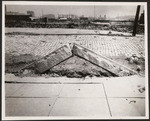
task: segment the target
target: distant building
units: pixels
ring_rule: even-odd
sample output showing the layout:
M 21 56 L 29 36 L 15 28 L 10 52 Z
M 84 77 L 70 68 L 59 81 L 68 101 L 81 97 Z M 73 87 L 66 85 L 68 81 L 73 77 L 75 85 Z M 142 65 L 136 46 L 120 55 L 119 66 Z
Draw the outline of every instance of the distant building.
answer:
M 51 22 L 55 20 L 55 15 L 53 14 L 45 14 L 47 15 L 43 15 L 42 18 L 43 18 L 42 21 L 44 20 L 44 22 Z
M 14 12 L 8 11 L 8 13 L 7 11 L 5 15 L 26 15 L 24 13 Z
M 28 17 L 30 18 L 32 22 L 36 22 L 39 21 L 39 18 L 35 17 Z
M 19 22 L 17 23 L 22 22 L 26 22 L 32 20 L 30 19 L 31 15 L 27 15 L 23 13 L 13 12 L 6 12 L 5 17 L 5 23 L 14 23 Z
M 58 14 L 58 18 L 60 19 L 61 18 L 69 18 L 69 14 Z
M 31 17 L 35 17 L 34 11 L 27 11 L 27 15 L 30 15 Z
M 123 20 L 130 21 L 134 21 L 135 16 L 129 15 L 125 16 L 118 16 L 113 19 L 116 20 Z
M 98 18 L 100 20 L 107 20 L 107 18 L 105 14 L 102 18 L 101 14 Z
M 68 19 L 63 17 L 61 18 L 60 16 L 59 20 L 66 20 Z
M 78 19 L 78 16 L 77 15 L 69 14 L 58 14 L 58 19 L 62 18 L 73 19 Z
M 76 15 L 71 14 L 69 17 L 71 19 L 78 19 L 78 16 Z
M 55 19 L 55 15 L 53 14 L 45 14 L 47 15 L 43 15 L 42 18 L 47 17 L 45 18 L 51 19 Z
M 89 20 L 88 19 L 88 17 L 80 17 L 80 20 L 85 21 Z

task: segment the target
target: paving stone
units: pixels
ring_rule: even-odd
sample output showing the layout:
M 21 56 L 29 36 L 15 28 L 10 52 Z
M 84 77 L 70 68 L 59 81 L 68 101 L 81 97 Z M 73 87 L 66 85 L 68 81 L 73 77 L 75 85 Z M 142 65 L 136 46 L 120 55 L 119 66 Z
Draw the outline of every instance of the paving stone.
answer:
M 42 73 L 46 71 L 59 63 L 72 56 L 72 53 L 70 48 L 69 45 L 65 45 L 55 51 L 46 56 L 37 62 L 36 63 L 35 65 L 36 69 L 37 72 Z
M 56 102 L 50 114 L 50 116 L 85 116 L 89 117 L 93 116 L 104 117 L 102 118 L 106 117 L 109 117 L 110 115 L 106 99 L 104 98 L 58 98 L 56 101 Z
M 51 110 L 54 103 L 56 99 L 57 98 L 6 98 L 5 105 L 6 103 L 5 111 L 6 117 L 9 116 L 48 116 L 50 111 Z
M 24 35 L 22 38 L 22 35 L 7 36 L 6 34 L 6 53 L 8 53 L 12 52 L 16 54 L 21 54 L 30 53 L 33 51 L 34 54 L 37 55 L 43 56 L 45 52 L 46 53 L 49 53 L 53 51 L 59 47 L 59 46 L 63 46 L 59 43 L 62 42 L 63 44 L 66 43 L 75 42 L 78 44 L 82 44 L 82 46 L 86 47 L 96 52 L 97 53 L 101 54 L 104 56 L 112 57 L 115 56 L 119 56 L 121 51 L 122 54 L 128 56 L 126 55 L 138 54 L 139 52 L 143 52 L 144 54 L 145 49 L 144 40 L 144 36 L 128 37 L 129 38 L 117 36 L 101 36 L 97 35 L 96 38 L 92 37 L 96 35 L 77 35 L 76 39 L 74 36 L 75 35 L 69 36 L 62 35 L 61 37 L 59 36 L 29 36 L 31 37 Z M 45 40 L 44 46 L 40 45 L 42 44 L 39 45 L 39 41 L 42 41 L 40 40 Z M 57 30 L 57 32 L 66 32 L 66 29 L 60 29 L 62 30 Z M 68 29 L 67 31 L 73 31 L 72 29 Z M 26 31 L 23 27 L 22 31 Z M 25 45 L 27 42 L 27 40 L 29 44 L 27 45 Z M 108 49 L 108 54 L 106 54 L 106 52 Z M 83 30 L 86 31 L 91 31 L 89 30 Z M 90 44 L 93 46 L 88 46 Z M 40 31 L 41 31 L 41 29 L 37 30 Z M 77 30 L 75 31 L 79 31 L 79 32 L 81 31 Z M 104 31 L 103 29 L 102 33 Z M 78 41 L 75 40 L 78 39 Z M 9 31 L 10 27 L 8 30 Z M 14 32 L 14 27 L 13 30 Z
M 130 116 L 145 116 L 145 98 L 108 98 L 108 100 L 111 112 L 113 117 L 121 116 L 122 118 L 125 117 L 123 118 Z
M 92 97 L 90 98 L 95 97 L 105 97 L 104 89 L 102 84 L 67 84 L 66 86 L 65 84 L 59 96 L 60 97 Z

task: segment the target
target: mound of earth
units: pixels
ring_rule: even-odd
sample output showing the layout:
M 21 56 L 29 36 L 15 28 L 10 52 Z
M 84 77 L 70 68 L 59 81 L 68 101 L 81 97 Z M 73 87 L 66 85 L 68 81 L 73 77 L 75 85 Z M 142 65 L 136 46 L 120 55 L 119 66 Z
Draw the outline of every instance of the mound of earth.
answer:
M 105 76 L 106 77 L 113 76 L 112 74 L 99 67 L 94 65 L 87 61 L 76 56 L 73 56 L 73 57 L 69 59 L 54 67 L 46 72 L 48 75 L 53 76 L 65 76 L 73 78 L 74 77 L 79 78 L 88 76 L 92 77 L 93 76 L 101 77 Z

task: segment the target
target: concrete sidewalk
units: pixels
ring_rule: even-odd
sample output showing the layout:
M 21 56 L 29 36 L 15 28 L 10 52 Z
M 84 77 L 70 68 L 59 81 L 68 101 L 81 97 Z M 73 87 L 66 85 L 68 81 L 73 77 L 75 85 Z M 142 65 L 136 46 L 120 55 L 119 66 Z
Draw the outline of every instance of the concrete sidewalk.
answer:
M 119 116 L 125 117 L 140 116 L 144 117 L 146 114 L 145 109 L 146 111 L 145 100 L 145 91 L 138 90 L 145 86 L 145 78 L 136 75 L 128 77 L 104 78 L 97 78 L 97 77 L 81 79 L 74 78 L 58 77 L 59 78 L 29 77 L 20 78 L 12 75 L 6 75 L 5 84 L 5 101 L 6 105 L 5 109 L 6 113 L 6 117 L 9 116 L 85 116 L 102 118 L 117 117 L 121 117 Z

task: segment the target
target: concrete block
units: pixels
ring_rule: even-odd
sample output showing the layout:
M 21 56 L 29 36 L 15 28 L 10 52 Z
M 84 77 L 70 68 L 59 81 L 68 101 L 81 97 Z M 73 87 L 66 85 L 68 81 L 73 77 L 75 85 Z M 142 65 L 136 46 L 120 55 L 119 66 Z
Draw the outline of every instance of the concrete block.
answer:
M 114 73 L 114 71 L 113 64 L 109 62 L 107 62 L 109 61 L 103 58 L 98 57 L 97 55 L 92 53 L 92 52 L 89 51 L 84 48 L 77 46 L 79 45 L 74 45 L 73 50 L 72 51 L 74 55 L 78 56 L 87 60 L 94 64 L 107 70 L 110 71 L 110 72 L 115 74 L 116 75 L 118 74 Z
M 114 75 L 119 76 L 123 76 L 122 74 L 124 73 L 121 73 L 125 71 L 126 72 L 125 75 L 128 75 L 126 74 L 128 71 L 129 75 L 134 73 L 130 73 L 133 71 L 127 69 L 127 68 L 122 67 L 122 66 L 111 61 L 109 61 L 111 60 L 105 57 L 101 56 L 100 56 L 93 52 L 79 45 L 75 44 L 74 45 L 72 51 L 73 54 L 86 60 L 106 70 L 110 72 Z M 122 70 L 119 69 L 122 68 Z
M 35 63 L 35 67 L 37 72 L 40 73 L 42 73 L 53 67 L 63 61 L 72 56 L 72 53 L 70 48 L 69 45 L 65 45 L 55 51 L 44 57 L 40 60 Z

